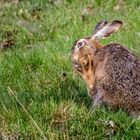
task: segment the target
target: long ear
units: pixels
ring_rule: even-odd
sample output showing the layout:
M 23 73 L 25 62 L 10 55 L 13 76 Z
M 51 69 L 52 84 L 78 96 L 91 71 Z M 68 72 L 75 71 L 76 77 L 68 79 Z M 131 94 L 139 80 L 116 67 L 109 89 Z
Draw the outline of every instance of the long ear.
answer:
M 96 26 L 95 27 L 94 32 L 93 30 L 93 35 L 94 35 L 107 24 L 108 24 L 108 22 L 103 20 L 103 21 L 98 22 Z
M 118 31 L 118 30 L 122 25 L 123 24 L 122 21 L 116 20 L 115 20 L 111 23 L 106 22 L 108 21 L 102 21 L 97 24 L 93 32 L 93 34 L 91 38 L 91 40 L 98 39 L 102 39 L 108 37 L 114 32 Z

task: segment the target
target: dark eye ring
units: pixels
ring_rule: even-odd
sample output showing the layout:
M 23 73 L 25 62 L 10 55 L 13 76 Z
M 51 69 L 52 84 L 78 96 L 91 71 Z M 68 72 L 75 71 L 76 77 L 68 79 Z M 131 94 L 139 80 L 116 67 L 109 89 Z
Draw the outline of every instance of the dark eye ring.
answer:
M 83 45 L 83 42 L 78 42 L 77 45 L 78 49 L 79 48 Z

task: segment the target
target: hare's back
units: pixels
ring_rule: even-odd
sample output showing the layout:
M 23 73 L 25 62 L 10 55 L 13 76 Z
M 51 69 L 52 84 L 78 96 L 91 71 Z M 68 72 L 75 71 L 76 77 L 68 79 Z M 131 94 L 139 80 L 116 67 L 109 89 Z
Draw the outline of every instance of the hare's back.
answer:
M 121 45 L 117 43 L 113 43 L 108 45 L 103 48 L 104 54 L 105 63 L 104 70 L 106 74 L 108 80 L 112 82 L 112 85 L 114 82 L 115 87 L 118 89 L 120 89 L 131 92 L 138 93 L 140 94 L 140 61 L 137 57 L 124 47 Z M 106 82 L 107 84 L 107 81 Z

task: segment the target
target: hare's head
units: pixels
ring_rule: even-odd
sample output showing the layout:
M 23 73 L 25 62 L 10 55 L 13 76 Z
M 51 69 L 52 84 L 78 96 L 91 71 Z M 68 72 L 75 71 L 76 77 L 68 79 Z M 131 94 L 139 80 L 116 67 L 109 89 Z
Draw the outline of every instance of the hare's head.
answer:
M 110 36 L 113 32 L 115 32 L 121 27 L 122 23 L 121 21 L 115 20 L 111 23 L 106 22 L 108 21 L 102 21 L 97 24 L 95 28 L 91 37 L 88 37 L 80 39 L 74 42 L 74 44 L 72 48 L 71 57 L 73 64 L 75 70 L 80 71 L 81 69 L 81 67 L 80 62 L 82 61 L 85 66 L 88 64 L 88 60 L 89 56 L 92 57 L 93 57 L 95 53 L 97 50 L 98 49 L 103 47 L 104 46 L 99 43 L 100 38 L 101 39 L 103 39 Z

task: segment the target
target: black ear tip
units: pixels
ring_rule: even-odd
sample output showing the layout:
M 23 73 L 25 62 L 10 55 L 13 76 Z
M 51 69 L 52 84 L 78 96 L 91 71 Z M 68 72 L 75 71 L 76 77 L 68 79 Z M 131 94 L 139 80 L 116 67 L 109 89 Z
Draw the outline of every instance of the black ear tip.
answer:
M 98 22 L 95 28 L 97 28 L 102 27 L 102 26 L 107 24 L 108 22 L 105 20 L 101 20 L 103 21 Z
M 109 23 L 105 20 L 101 20 L 101 21 L 97 23 L 99 24 L 103 23 L 101 24 L 105 24 Z
M 107 24 L 109 23 L 105 20 L 101 20 L 103 21 L 98 22 L 96 26 L 95 25 L 95 29 L 93 31 L 93 35 L 99 30 L 103 28 L 106 24 Z
M 111 23 L 113 24 L 117 23 L 118 25 L 118 23 L 122 25 L 123 23 L 123 22 L 119 20 L 115 20 Z

